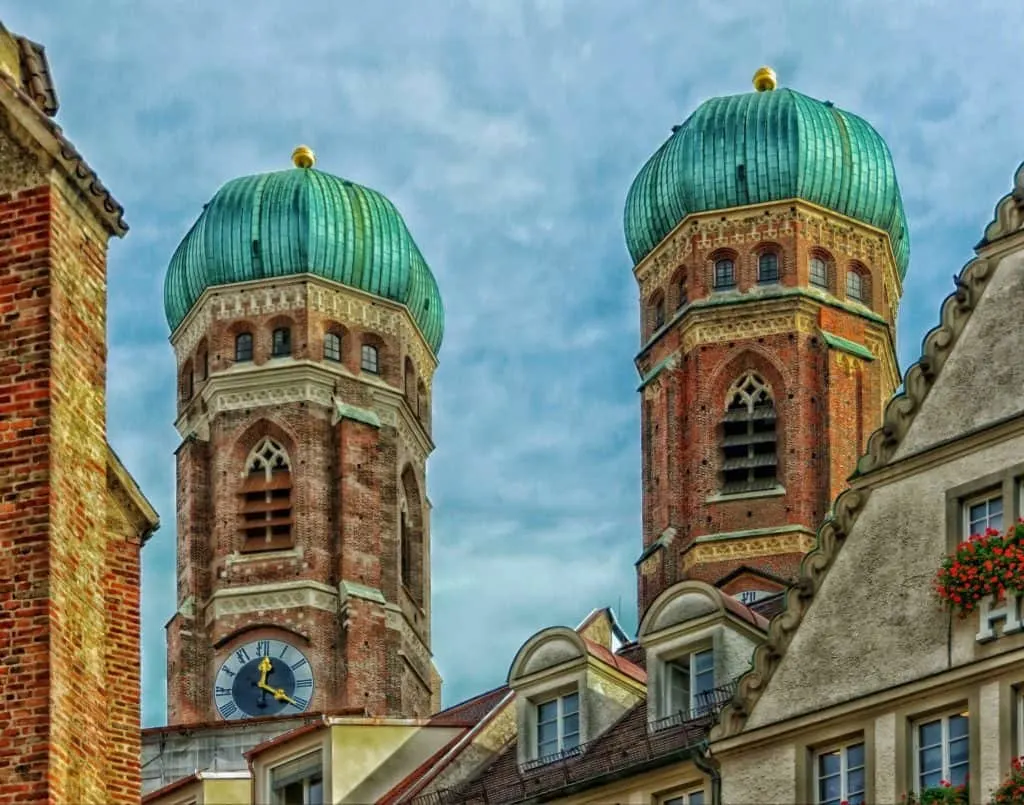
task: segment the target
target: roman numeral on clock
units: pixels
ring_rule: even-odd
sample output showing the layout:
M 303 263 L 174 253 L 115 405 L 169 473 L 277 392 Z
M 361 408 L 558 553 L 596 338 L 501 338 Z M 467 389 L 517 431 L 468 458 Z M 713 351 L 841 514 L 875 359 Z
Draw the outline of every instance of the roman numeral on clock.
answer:
M 295 688 L 313 688 L 313 679 L 309 678 L 297 680 L 295 683 Z
M 239 649 L 234 653 L 239 662 L 243 664 L 249 662 L 250 657 L 245 647 Z
M 257 643 L 257 647 L 256 652 L 259 657 L 269 656 L 271 649 L 270 640 L 262 640 Z
M 308 699 L 297 696 L 294 697 L 295 706 L 300 709 L 304 709 L 309 703 Z
M 304 658 L 299 660 L 295 663 L 289 666 L 294 671 L 308 664 L 306 659 Z
M 232 694 L 232 690 L 233 689 L 219 686 L 216 686 L 215 691 L 216 696 L 229 696 Z
M 232 700 L 218 707 L 219 711 L 224 718 L 230 718 L 234 713 L 238 711 L 238 707 Z

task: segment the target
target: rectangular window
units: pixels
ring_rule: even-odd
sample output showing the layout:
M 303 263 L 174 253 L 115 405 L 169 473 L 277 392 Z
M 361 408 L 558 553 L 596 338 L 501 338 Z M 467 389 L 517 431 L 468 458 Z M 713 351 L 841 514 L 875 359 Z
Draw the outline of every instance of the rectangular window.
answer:
M 661 805 L 705 805 L 706 800 L 704 791 L 701 788 L 684 793 L 672 795 L 668 798 L 660 800 Z
M 272 357 L 278 357 L 291 355 L 290 330 L 286 328 L 274 329 L 272 336 Z
M 271 801 L 276 805 L 323 805 L 323 771 L 320 751 L 298 758 L 271 769 L 270 776 Z
M 955 787 L 966 783 L 969 766 L 969 713 L 963 712 L 917 723 L 915 727 L 915 775 L 918 790 L 939 786 L 943 780 L 948 781 Z
M 537 704 L 537 754 L 539 759 L 578 747 L 580 742 L 579 719 L 579 693 L 576 692 Z
M 974 535 L 983 535 L 988 527 L 999 531 L 1003 530 L 1003 502 L 1001 494 L 990 494 L 966 500 L 963 507 L 964 513 L 965 538 Z
M 839 805 L 844 802 L 850 805 L 865 805 L 865 755 L 863 742 L 817 753 L 815 765 L 815 805 Z
M 758 283 L 771 283 L 778 282 L 779 278 L 778 257 L 775 253 L 768 252 L 761 255 L 758 262 Z
M 666 709 L 665 716 L 673 715 L 681 712 L 700 716 L 703 702 L 703 695 L 712 691 L 715 687 L 714 666 L 714 653 L 711 648 L 676 659 L 666 665 Z
M 324 339 L 324 359 L 336 362 L 341 362 L 341 337 L 335 333 L 326 333 Z

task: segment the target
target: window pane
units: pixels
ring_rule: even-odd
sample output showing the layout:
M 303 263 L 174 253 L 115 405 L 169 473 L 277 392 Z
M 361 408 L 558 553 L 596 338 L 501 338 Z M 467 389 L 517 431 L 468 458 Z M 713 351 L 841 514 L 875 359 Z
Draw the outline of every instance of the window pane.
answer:
M 557 718 L 557 699 L 542 703 L 538 707 L 538 718 L 539 722 L 549 722 L 554 723 Z
M 340 338 L 337 334 L 331 333 L 325 334 L 324 345 L 324 355 L 325 359 L 336 361 L 340 361 Z
M 819 779 L 819 799 L 822 803 L 832 801 L 839 801 L 842 795 L 841 784 L 841 779 L 837 774 L 836 776 Z
M 557 743 L 557 722 L 543 722 L 538 725 L 538 743 Z
M 579 716 L 576 712 L 567 716 L 563 720 L 563 735 L 566 735 L 579 732 Z
M 863 794 L 865 785 L 865 773 L 863 767 L 852 769 L 848 772 L 847 779 L 847 795 L 859 794 Z
M 953 786 L 963 785 L 967 781 L 968 775 L 969 765 L 966 761 L 961 764 L 955 765 L 950 768 L 949 780 Z
M 968 739 L 965 737 L 953 740 L 950 744 L 949 753 L 950 764 L 955 765 L 961 763 L 968 763 L 969 746 Z
M 562 711 L 565 715 L 578 712 L 578 693 L 573 693 L 563 697 L 562 700 L 563 704 L 562 707 Z
M 841 767 L 841 761 L 840 752 L 837 750 L 819 756 L 819 777 L 823 779 L 840 773 Z
M 827 270 L 825 262 L 819 258 L 812 258 L 810 261 L 810 279 L 812 283 L 823 288 L 827 286 Z
M 758 267 L 758 278 L 760 282 L 770 282 L 778 280 L 778 257 L 773 253 L 765 253 L 760 256 Z
M 714 669 L 714 655 L 712 650 L 706 650 L 697 653 L 695 656 L 695 671 L 699 674 L 705 671 Z
M 563 734 L 562 745 L 562 750 L 567 750 L 575 748 L 579 745 L 579 733 L 577 732 Z
M 854 768 L 863 767 L 864 763 L 864 744 L 861 743 L 848 747 L 847 752 L 847 762 L 848 768 Z
M 689 801 L 688 805 L 705 805 L 705 797 L 703 791 L 698 791 L 689 793 Z
M 558 751 L 557 746 L 557 738 L 556 740 L 547 742 L 538 742 L 538 757 L 543 757 L 555 754 Z
M 949 718 L 949 734 L 951 739 L 967 737 L 969 724 L 968 717 L 963 715 L 957 715 Z
M 323 785 L 322 780 L 318 778 L 311 782 L 308 793 L 307 805 L 323 805 Z
M 940 745 L 942 740 L 942 724 L 941 720 L 937 720 L 920 725 L 919 730 L 919 744 L 922 749 L 929 747 Z
M 920 780 L 919 784 L 921 789 L 938 786 L 942 779 L 941 771 L 933 771 L 935 772 L 923 773 L 920 776 Z

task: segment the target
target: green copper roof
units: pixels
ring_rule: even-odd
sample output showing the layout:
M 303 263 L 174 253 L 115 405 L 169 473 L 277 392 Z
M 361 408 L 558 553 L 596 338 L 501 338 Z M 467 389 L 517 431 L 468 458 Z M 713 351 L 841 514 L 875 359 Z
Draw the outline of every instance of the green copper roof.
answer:
M 406 305 L 435 353 L 442 344 L 444 312 L 437 284 L 396 208 L 387 198 L 372 190 L 312 168 L 299 168 L 239 178 L 226 183 L 206 206 L 173 255 L 164 284 L 165 311 L 171 330 L 175 330 L 207 287 L 308 272 Z
M 637 264 L 688 214 L 798 197 L 888 231 L 901 278 L 905 273 L 910 254 L 906 219 L 890 152 L 882 138 L 869 124 L 855 115 L 786 88 L 707 100 L 683 123 L 642 168 L 630 188 L 625 207 L 626 245 Z

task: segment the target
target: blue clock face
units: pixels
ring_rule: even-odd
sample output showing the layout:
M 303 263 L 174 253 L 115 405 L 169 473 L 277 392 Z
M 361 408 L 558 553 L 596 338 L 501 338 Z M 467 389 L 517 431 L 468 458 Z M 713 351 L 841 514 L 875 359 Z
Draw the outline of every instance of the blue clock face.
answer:
M 290 644 L 278 640 L 264 639 L 250 642 L 233 650 L 217 672 L 214 692 L 215 704 L 222 718 L 230 720 L 273 715 L 295 715 L 305 711 L 312 699 L 314 690 L 313 668 L 301 651 Z

